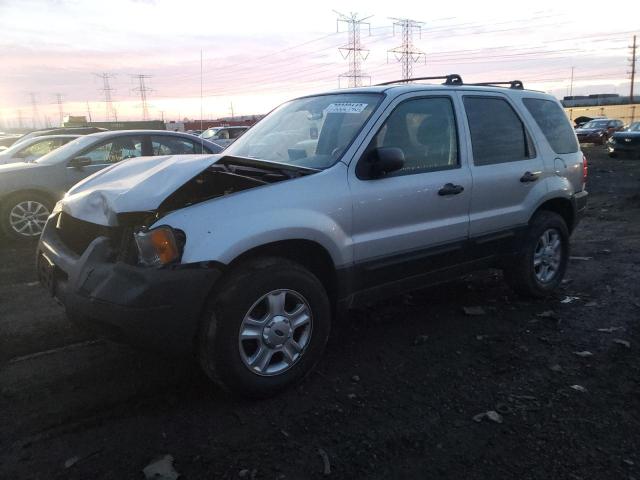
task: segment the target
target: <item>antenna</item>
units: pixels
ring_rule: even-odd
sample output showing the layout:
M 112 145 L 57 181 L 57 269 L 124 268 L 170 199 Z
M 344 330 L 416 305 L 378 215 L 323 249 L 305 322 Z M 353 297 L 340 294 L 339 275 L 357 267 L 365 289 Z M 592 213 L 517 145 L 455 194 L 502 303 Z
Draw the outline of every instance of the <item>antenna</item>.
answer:
M 152 77 L 148 75 L 139 74 L 135 75 L 132 75 L 132 78 L 136 78 L 138 81 L 138 87 L 131 90 L 140 94 L 142 114 L 142 120 L 146 122 L 149 118 L 149 114 L 147 100 L 147 93 L 152 91 L 152 89 L 148 88 L 145 83 L 145 80 Z
M 631 58 L 629 59 L 631 68 L 630 77 L 630 103 L 634 103 L 634 88 L 636 68 L 637 57 L 636 53 L 637 51 L 636 36 L 635 34 L 633 37 L 633 45 L 629 46 L 629 48 L 631 51 Z
M 387 62 L 389 53 L 393 53 L 397 61 L 402 63 L 402 79 L 409 80 L 412 76 L 413 65 L 422 59 L 426 65 L 426 54 L 422 51 L 414 47 L 413 42 L 413 34 L 417 31 L 421 37 L 422 26 L 425 22 L 420 22 L 409 19 L 404 19 L 392 18 L 394 21 L 393 28 L 395 36 L 396 27 L 401 27 L 402 45 L 387 51 Z
M 348 24 L 348 44 L 338 48 L 342 57 L 349 62 L 349 72 L 339 75 L 338 81 L 340 86 L 340 79 L 347 78 L 349 87 L 355 87 L 362 86 L 362 79 L 366 77 L 370 80 L 370 76 L 363 74 L 361 67 L 361 63 L 366 60 L 369 54 L 369 50 L 362 47 L 360 37 L 360 29 L 361 25 L 367 25 L 369 30 L 369 36 L 371 31 L 369 22 L 365 21 L 371 17 L 358 18 L 357 13 L 352 13 L 346 15 L 334 10 L 338 16 L 337 23 L 337 30 L 339 33 L 339 27 L 341 22 Z

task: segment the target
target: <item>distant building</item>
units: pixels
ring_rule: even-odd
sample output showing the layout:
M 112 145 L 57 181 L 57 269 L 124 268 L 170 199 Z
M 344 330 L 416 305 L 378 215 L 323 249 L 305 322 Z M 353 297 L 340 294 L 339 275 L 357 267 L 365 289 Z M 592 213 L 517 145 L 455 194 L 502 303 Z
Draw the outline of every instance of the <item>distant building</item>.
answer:
M 605 93 L 601 94 L 594 94 L 586 96 L 579 95 L 573 96 L 564 96 L 561 102 L 565 107 L 581 107 L 594 106 L 617 105 L 622 105 L 634 103 L 640 103 L 640 96 L 634 95 L 634 102 L 631 102 L 629 96 L 620 96 L 619 94 L 611 93 Z
M 165 123 L 159 120 L 145 121 L 125 121 L 103 122 L 88 122 L 85 116 L 66 116 L 64 123 L 64 127 L 85 127 L 89 126 L 105 128 L 109 130 L 133 130 L 137 129 L 154 130 L 165 130 Z

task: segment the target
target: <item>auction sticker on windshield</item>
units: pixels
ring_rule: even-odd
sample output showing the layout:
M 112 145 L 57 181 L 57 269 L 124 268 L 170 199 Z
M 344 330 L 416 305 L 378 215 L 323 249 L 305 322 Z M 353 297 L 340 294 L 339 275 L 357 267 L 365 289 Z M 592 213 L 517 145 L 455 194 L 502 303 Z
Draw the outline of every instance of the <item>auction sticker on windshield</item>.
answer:
M 327 106 L 325 110 L 326 113 L 347 113 L 360 114 L 369 105 L 366 103 L 340 102 L 342 103 L 333 103 Z

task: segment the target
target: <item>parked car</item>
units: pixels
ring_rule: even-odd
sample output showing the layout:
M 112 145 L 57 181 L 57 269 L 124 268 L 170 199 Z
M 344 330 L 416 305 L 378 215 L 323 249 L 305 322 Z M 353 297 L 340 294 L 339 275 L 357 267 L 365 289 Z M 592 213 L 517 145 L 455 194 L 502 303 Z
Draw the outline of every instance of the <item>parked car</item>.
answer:
M 17 141 L 21 142 L 39 136 L 62 135 L 86 135 L 94 133 L 109 131 L 107 129 L 99 127 L 60 127 L 58 128 L 52 128 L 33 131 L 20 137 Z
M 69 188 L 84 178 L 98 171 L 128 158 L 144 156 L 163 156 L 141 163 L 147 168 L 156 168 L 165 161 L 168 155 L 204 153 L 209 154 L 220 152 L 220 147 L 205 140 L 195 138 L 186 134 L 152 130 L 133 130 L 96 133 L 80 137 L 31 163 L 15 163 L 7 165 L 0 165 L 0 228 L 5 234 L 19 238 L 38 237 L 55 204 Z
M 0 152 L 0 164 L 5 164 L 19 162 L 32 162 L 58 148 L 77 138 L 79 135 L 55 135 L 49 136 L 33 137 L 15 144 L 7 149 Z
M 521 82 L 512 82 L 513 88 L 466 85 L 454 74 L 443 85 L 403 84 L 344 90 L 292 100 L 276 109 L 218 156 L 193 158 L 180 156 L 124 162 L 80 182 L 59 202 L 45 227 L 37 250 L 40 282 L 65 305 L 70 319 L 167 352 L 196 353 L 206 374 L 229 391 L 251 396 L 269 396 L 303 377 L 321 357 L 335 312 L 428 284 L 445 281 L 470 270 L 492 266 L 504 269 L 507 281 L 521 294 L 538 297 L 555 292 L 567 268 L 570 235 L 585 210 L 587 165 L 572 128 L 559 102 L 550 95 L 522 89 Z
M 601 145 L 604 145 L 608 139 L 613 133 L 622 129 L 624 125 L 621 120 L 614 120 L 604 118 L 606 119 L 594 119 L 584 124 L 575 130 L 578 139 L 580 143 L 593 143 Z
M 612 135 L 607 144 L 609 155 L 611 157 L 628 156 L 640 158 L 640 122 L 635 122 L 630 124 L 628 128 L 622 131 L 617 132 Z
M 11 146 L 19 139 L 24 135 L 18 134 L 4 134 L 0 136 L 0 153 L 2 152 Z
M 206 130 L 200 135 L 200 137 L 211 141 L 223 147 L 226 147 L 232 143 L 250 128 L 246 126 L 233 126 L 231 127 L 213 127 Z

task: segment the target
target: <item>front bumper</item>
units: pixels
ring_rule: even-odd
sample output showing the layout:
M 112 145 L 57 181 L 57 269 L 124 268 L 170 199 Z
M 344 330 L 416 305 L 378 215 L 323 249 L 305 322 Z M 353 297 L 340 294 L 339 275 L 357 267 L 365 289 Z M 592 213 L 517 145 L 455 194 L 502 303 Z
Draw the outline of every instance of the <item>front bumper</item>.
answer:
M 65 307 L 68 315 L 111 337 L 117 337 L 139 346 L 170 353 L 183 354 L 193 351 L 194 341 L 206 300 L 215 282 L 222 275 L 222 265 L 215 263 L 182 264 L 160 268 L 141 267 L 114 260 L 115 253 L 107 237 L 99 236 L 92 241 L 81 255 L 77 255 L 62 242 L 56 231 L 56 224 L 54 216 L 47 222 L 38 245 L 37 264 L 39 280 Z
M 610 143 L 612 142 L 607 143 L 608 153 L 618 154 L 620 153 L 625 154 L 640 154 L 640 142 L 629 143 L 625 143 L 617 141 L 616 143 Z

